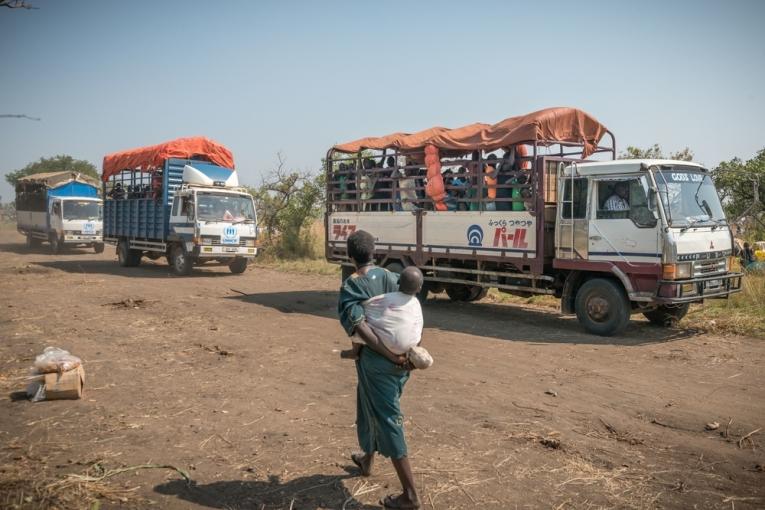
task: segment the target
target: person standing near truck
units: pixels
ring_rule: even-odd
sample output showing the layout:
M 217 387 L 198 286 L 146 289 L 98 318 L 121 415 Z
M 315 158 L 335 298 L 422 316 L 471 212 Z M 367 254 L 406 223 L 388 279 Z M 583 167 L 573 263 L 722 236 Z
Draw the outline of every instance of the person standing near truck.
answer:
M 403 365 L 406 361 L 405 356 L 396 356 L 385 347 L 366 322 L 362 302 L 373 297 L 398 290 L 398 275 L 375 265 L 373 259 L 375 248 L 373 236 L 366 231 L 358 230 L 349 236 L 347 242 L 347 254 L 356 267 L 356 272 L 345 280 L 340 290 L 338 309 L 341 324 L 349 336 L 358 334 L 365 343 L 356 362 L 358 380 L 357 397 L 357 434 L 362 453 L 352 454 L 351 459 L 359 468 L 363 476 L 370 476 L 376 452 L 390 458 L 402 486 L 402 493 L 396 496 L 389 495 L 381 503 L 387 508 L 416 509 L 420 506 L 409 461 L 403 426 L 404 421 L 400 408 L 400 398 L 405 384 L 409 378 L 409 371 Z

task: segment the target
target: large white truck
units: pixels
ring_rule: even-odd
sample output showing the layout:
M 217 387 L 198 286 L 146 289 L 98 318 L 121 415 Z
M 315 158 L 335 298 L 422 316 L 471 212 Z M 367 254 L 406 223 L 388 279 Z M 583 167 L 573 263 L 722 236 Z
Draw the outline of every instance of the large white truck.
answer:
M 144 256 L 151 259 L 165 257 L 176 275 L 189 275 L 196 264 L 215 263 L 227 265 L 233 274 L 244 273 L 248 264 L 256 255 L 257 221 L 253 198 L 245 189 L 239 187 L 232 154 L 223 146 L 204 137 L 179 139 L 153 146 L 114 153 L 105 157 L 102 176 L 105 198 L 105 240 L 115 245 L 119 264 L 125 267 L 138 266 Z
M 104 251 L 103 237 L 102 201 L 98 196 L 98 182 L 94 179 L 75 172 L 63 171 L 62 172 L 40 173 L 20 178 L 16 185 L 17 230 L 26 237 L 27 247 L 32 248 L 39 246 L 43 242 L 48 242 L 53 253 L 59 253 L 64 247 L 87 246 L 92 247 L 97 254 Z
M 361 228 L 377 236 L 377 262 L 396 271 L 413 264 L 423 271 L 426 281 L 422 296 L 445 291 L 453 301 L 478 301 L 491 287 L 516 295 L 548 294 L 560 298 L 562 313 L 575 313 L 586 330 L 599 335 L 616 335 L 626 327 L 632 314 L 641 313 L 657 325 L 672 325 L 687 313 L 689 304 L 712 298 L 724 298 L 740 290 L 742 275 L 730 269 L 733 239 L 709 171 L 698 163 L 668 160 L 615 160 L 615 139 L 606 128 L 585 112 L 569 108 L 552 108 L 493 124 L 475 124 L 456 129 L 433 128 L 417 133 L 362 139 L 333 147 L 327 154 L 326 256 L 329 261 L 344 264 L 344 277 L 351 271 L 344 246 L 349 234 Z M 599 145 L 604 135 L 610 135 L 611 145 Z M 604 161 L 591 160 L 592 155 L 611 157 Z

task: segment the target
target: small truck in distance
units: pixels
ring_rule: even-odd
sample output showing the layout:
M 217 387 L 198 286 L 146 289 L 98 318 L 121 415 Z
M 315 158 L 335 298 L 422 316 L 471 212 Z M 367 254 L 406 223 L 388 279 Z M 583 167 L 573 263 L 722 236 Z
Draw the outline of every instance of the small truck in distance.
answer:
M 102 201 L 98 196 L 99 189 L 97 180 L 75 172 L 64 171 L 34 174 L 20 178 L 16 185 L 17 231 L 26 237 L 27 248 L 37 247 L 43 242 L 48 242 L 52 253 L 59 253 L 64 247 L 85 246 L 92 247 L 97 254 L 104 251 L 102 235 Z
M 144 256 L 153 260 L 165 256 L 176 275 L 190 275 L 194 266 L 210 262 L 228 265 L 231 273 L 242 274 L 257 252 L 255 244 L 257 235 L 256 214 L 252 196 L 239 186 L 232 154 L 226 147 L 203 137 L 179 139 L 157 145 L 110 154 L 104 158 L 102 178 L 105 199 L 104 212 L 104 240 L 116 245 L 119 264 L 125 267 L 138 266 Z

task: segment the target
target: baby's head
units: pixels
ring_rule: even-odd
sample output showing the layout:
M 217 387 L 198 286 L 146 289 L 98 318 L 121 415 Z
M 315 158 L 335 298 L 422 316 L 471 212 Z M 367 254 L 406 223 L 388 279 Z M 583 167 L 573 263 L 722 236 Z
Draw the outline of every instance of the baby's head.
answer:
M 402 271 L 399 281 L 399 291 L 406 294 L 415 295 L 422 289 L 424 279 L 422 273 L 417 267 L 409 266 Z

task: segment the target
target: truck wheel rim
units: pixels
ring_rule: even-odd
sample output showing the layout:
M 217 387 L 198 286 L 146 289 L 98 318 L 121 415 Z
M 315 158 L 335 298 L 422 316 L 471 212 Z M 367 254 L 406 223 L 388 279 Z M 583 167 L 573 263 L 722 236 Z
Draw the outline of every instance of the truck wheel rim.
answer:
M 603 322 L 608 319 L 610 312 L 610 306 L 608 300 L 601 296 L 592 296 L 587 303 L 587 312 L 589 317 L 596 322 Z

